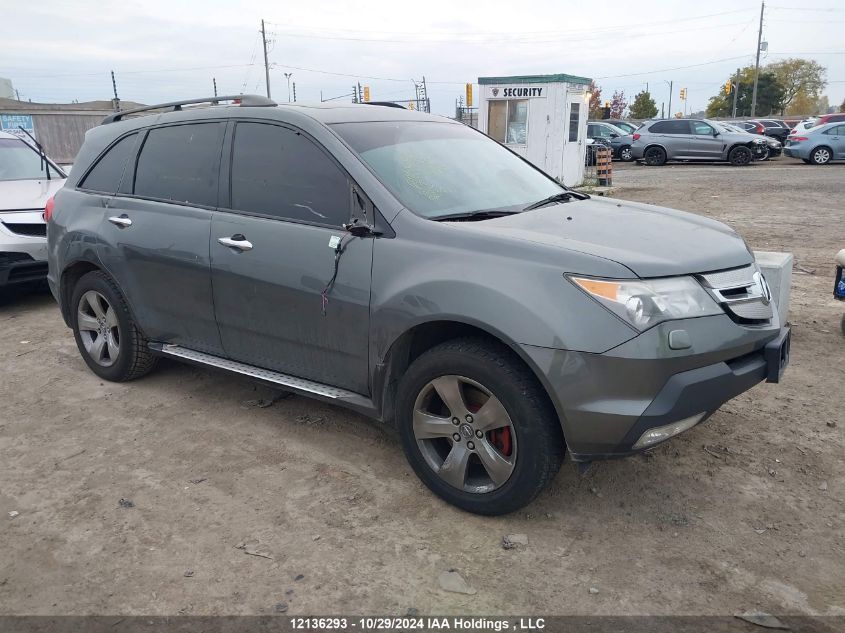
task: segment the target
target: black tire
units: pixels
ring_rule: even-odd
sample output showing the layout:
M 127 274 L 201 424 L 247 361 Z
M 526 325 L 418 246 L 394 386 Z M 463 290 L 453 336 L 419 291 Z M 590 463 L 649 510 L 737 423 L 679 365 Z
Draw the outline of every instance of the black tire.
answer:
M 631 146 L 627 145 L 620 147 L 618 154 L 619 159 L 624 162 L 630 162 L 634 160 Z
M 479 339 L 463 338 L 445 342 L 424 353 L 413 362 L 400 381 L 397 396 L 397 425 L 406 457 L 417 475 L 429 489 L 449 503 L 467 511 L 484 515 L 500 515 L 512 512 L 531 502 L 555 476 L 563 461 L 565 446 L 559 420 L 546 394 L 531 372 L 511 350 L 502 344 Z M 506 480 L 490 491 L 468 492 L 447 483 L 426 460 L 414 431 L 414 414 L 418 399 L 431 382 L 439 378 L 459 376 L 482 385 L 501 403 L 512 425 L 514 450 L 512 470 Z M 469 434 L 462 437 L 479 442 L 478 453 L 483 436 Z M 476 466 L 483 467 L 480 457 L 475 455 Z M 461 425 L 453 428 L 463 430 Z
M 650 166 L 661 166 L 665 164 L 667 160 L 667 155 L 665 149 L 655 146 L 646 149 L 644 153 L 644 159 L 646 164 Z
M 754 158 L 752 152 L 747 146 L 738 146 L 731 149 L 728 155 L 728 160 L 732 166 L 745 166 L 750 164 Z
M 159 358 L 149 350 L 148 342 L 134 321 L 122 293 L 114 281 L 102 271 L 92 271 L 81 277 L 74 287 L 71 298 L 70 309 L 71 325 L 77 345 L 83 358 L 93 373 L 103 379 L 115 382 L 124 382 L 144 376 L 154 368 Z M 118 352 L 112 365 L 104 366 L 96 361 L 86 347 L 80 327 L 80 304 L 85 294 L 93 291 L 103 297 L 114 312 L 118 336 L 116 345 Z
M 813 149 L 810 158 L 810 162 L 815 165 L 827 165 L 832 159 L 832 150 L 826 146 L 820 146 Z

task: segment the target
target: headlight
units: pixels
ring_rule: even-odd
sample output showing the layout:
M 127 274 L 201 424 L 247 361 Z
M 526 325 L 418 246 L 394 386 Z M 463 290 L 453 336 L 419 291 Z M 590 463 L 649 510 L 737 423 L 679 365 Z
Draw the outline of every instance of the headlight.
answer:
M 711 315 L 724 314 L 718 305 L 696 280 L 690 277 L 678 277 L 642 280 L 615 280 L 595 279 L 571 276 L 570 280 L 596 300 L 638 330 L 643 331 L 662 321 Z
M 757 144 L 761 144 L 766 143 L 766 140 L 764 139 L 754 139 L 754 143 Z

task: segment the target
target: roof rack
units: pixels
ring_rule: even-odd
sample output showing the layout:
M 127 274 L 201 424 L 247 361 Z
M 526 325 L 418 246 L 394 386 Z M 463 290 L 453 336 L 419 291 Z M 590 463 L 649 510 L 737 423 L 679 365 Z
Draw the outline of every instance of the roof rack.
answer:
M 142 107 L 123 111 L 119 111 L 104 118 L 101 124 L 108 124 L 122 120 L 125 116 L 153 110 L 168 108 L 172 108 L 172 112 L 182 110 L 182 106 L 207 103 L 214 104 L 224 101 L 231 101 L 235 102 L 241 106 L 277 106 L 278 104 L 270 98 L 259 95 L 242 94 L 234 96 L 219 96 L 170 102 Z
M 373 101 L 371 102 L 363 102 L 367 105 L 380 106 L 397 108 L 402 109 L 406 109 L 406 107 L 394 102 L 384 101 Z

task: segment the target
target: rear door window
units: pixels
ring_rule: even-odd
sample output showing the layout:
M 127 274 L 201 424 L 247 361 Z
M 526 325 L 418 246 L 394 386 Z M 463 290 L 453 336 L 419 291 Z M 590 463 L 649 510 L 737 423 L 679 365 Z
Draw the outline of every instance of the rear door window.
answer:
M 222 141 L 225 123 L 209 122 L 161 127 L 150 130 L 141 150 L 137 165 L 134 192 L 138 196 L 182 203 L 213 207 L 217 205 L 218 177 Z
M 234 210 L 296 221 L 333 226 L 340 226 L 349 221 L 351 204 L 350 184 L 344 171 L 317 145 L 301 133 L 276 125 L 240 121 L 235 128 L 232 150 L 231 181 L 231 205 Z
M 117 193 L 131 193 L 132 187 L 132 162 L 136 149 L 138 133 L 132 133 L 117 141 L 97 162 L 82 182 L 80 187 L 87 190 L 112 194 Z
M 690 134 L 689 122 L 685 120 L 667 120 L 665 121 L 660 121 L 652 125 L 648 132 L 654 133 L 669 134 Z

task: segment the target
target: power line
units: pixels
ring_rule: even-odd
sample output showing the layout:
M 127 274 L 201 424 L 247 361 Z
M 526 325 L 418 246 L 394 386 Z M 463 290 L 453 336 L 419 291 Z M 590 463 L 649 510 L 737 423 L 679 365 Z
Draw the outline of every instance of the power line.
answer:
M 500 44 L 527 44 L 534 45 L 547 43 L 578 42 L 593 40 L 602 40 L 615 33 L 624 33 L 626 40 L 645 37 L 650 37 L 705 30 L 711 30 L 744 25 L 745 21 L 733 23 L 697 26 L 685 29 L 675 29 L 664 31 L 647 30 L 639 33 L 630 33 L 634 26 L 621 26 L 610 31 L 590 34 L 586 32 L 580 36 L 567 33 L 562 33 L 550 39 L 539 39 L 532 37 L 503 35 L 492 39 L 459 39 L 454 36 L 445 36 L 437 39 L 413 38 L 396 39 L 353 37 L 311 34 L 291 31 L 281 32 L 290 38 L 326 40 L 330 41 L 361 42 L 373 44 L 400 44 L 404 45 L 427 44 L 466 44 L 464 45 L 495 43 Z
M 747 12 L 757 10 L 749 8 L 735 10 L 668 20 L 652 21 L 647 23 L 627 24 L 617 27 L 609 27 L 597 29 L 585 29 L 579 32 L 591 33 L 614 31 L 638 27 L 650 27 L 661 24 L 669 24 Z M 322 32 L 340 32 L 366 34 L 371 33 L 384 33 L 399 37 L 420 35 L 420 31 L 410 32 L 382 31 L 376 30 L 345 29 L 326 29 Z M 578 30 L 567 29 L 564 30 L 526 31 L 514 33 L 519 36 L 550 35 L 555 34 L 568 37 L 578 33 Z M 488 32 L 430 33 L 432 35 L 441 35 L 445 37 L 450 37 L 472 35 L 484 35 L 494 37 L 513 34 L 514 32 L 504 32 L 486 31 Z M 311 27 L 278 23 L 267 21 L 268 24 L 296 29 L 319 31 Z

